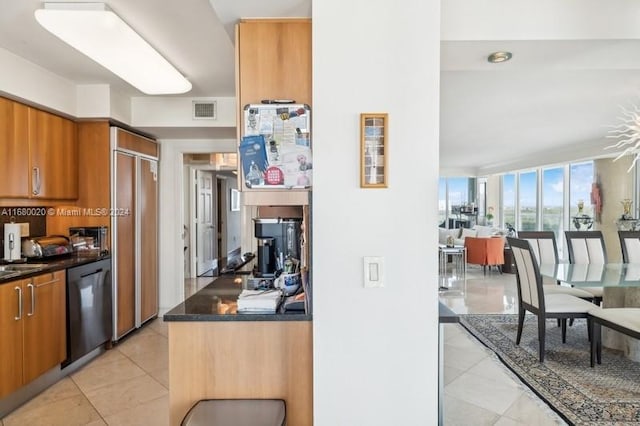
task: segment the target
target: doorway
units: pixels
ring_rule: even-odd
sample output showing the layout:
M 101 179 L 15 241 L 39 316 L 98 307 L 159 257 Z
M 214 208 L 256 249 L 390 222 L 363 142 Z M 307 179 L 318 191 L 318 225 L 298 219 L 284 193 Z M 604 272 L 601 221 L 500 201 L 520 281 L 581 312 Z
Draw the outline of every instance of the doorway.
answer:
M 230 191 L 237 188 L 236 162 L 227 160 L 227 156 L 236 154 L 206 153 L 191 154 L 185 153 L 183 157 L 184 177 L 184 232 L 183 236 L 185 261 L 184 266 L 185 286 L 188 280 L 194 281 L 195 288 L 189 291 L 197 290 L 210 282 L 212 277 L 217 277 L 220 269 L 226 262 L 227 253 L 233 250 L 240 240 L 240 212 L 230 209 Z

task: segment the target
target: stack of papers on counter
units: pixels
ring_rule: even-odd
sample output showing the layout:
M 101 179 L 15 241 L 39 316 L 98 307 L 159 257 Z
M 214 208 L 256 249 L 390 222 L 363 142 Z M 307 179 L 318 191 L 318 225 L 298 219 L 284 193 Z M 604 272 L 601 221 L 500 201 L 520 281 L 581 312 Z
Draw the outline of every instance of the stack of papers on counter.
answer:
M 280 289 L 260 290 L 252 290 L 244 289 L 238 297 L 237 307 L 237 311 L 243 313 L 275 313 L 282 299 L 282 292 Z

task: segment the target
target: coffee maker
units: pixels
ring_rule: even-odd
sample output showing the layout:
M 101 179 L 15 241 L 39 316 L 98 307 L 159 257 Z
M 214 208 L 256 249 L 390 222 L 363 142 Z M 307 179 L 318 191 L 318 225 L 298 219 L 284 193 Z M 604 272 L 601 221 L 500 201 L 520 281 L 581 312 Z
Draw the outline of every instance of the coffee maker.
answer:
M 274 277 L 277 271 L 283 270 L 285 260 L 288 258 L 300 260 L 301 250 L 301 232 L 302 218 L 254 218 L 254 235 L 258 241 L 258 249 L 257 254 L 258 258 L 257 265 L 254 275 L 260 277 Z

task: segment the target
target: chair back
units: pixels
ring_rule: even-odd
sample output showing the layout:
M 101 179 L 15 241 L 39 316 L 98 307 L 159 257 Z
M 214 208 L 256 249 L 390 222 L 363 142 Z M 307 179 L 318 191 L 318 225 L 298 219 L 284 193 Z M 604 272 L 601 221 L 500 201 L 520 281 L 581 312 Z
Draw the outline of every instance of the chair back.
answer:
M 607 259 L 605 245 L 603 235 L 601 231 L 565 231 L 565 235 L 569 254 L 569 262 L 576 264 L 603 264 L 607 263 Z
M 516 266 L 517 283 L 519 303 L 523 306 L 525 306 L 544 311 L 544 299 L 542 285 L 542 280 L 537 261 L 529 241 L 518 238 L 506 237 L 512 251 Z
M 485 238 L 481 238 L 473 237 L 467 236 L 469 237 L 465 237 L 464 242 L 467 252 L 467 262 L 472 264 L 486 265 L 486 249 Z
M 558 254 L 555 233 L 552 231 L 522 231 L 518 233 L 518 238 L 528 241 L 539 264 L 542 263 L 558 263 Z
M 465 237 L 465 246 L 467 250 L 467 262 L 471 264 L 488 265 L 500 265 L 504 264 L 504 249 L 505 239 L 498 237 Z
M 621 246 L 622 256 L 624 263 L 640 263 L 640 231 L 618 231 L 619 238 Z
M 488 265 L 504 265 L 504 250 L 505 242 L 504 238 L 500 237 L 490 237 L 485 239 L 486 249 L 487 253 L 487 257 L 486 261 Z

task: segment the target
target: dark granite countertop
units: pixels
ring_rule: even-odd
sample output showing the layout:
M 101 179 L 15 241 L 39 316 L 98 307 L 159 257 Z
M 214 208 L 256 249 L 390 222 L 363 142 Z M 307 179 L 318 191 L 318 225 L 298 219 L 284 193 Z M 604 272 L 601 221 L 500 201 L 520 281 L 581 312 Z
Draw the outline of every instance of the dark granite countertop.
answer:
M 237 313 L 236 309 L 238 296 L 244 288 L 247 288 L 248 275 L 222 275 L 165 314 L 164 321 L 308 321 L 312 320 L 312 315 L 303 313 L 277 313 L 273 314 L 253 313 Z
M 63 270 L 83 265 L 110 258 L 110 254 L 85 256 L 75 254 L 67 255 L 61 257 L 49 258 L 34 258 L 25 263 L 14 263 L 4 262 L 0 263 L 0 266 L 5 265 L 32 265 L 36 264 L 45 266 L 31 270 L 22 272 L 18 275 L 0 277 L 0 285 L 10 282 L 27 278 L 44 273 Z

